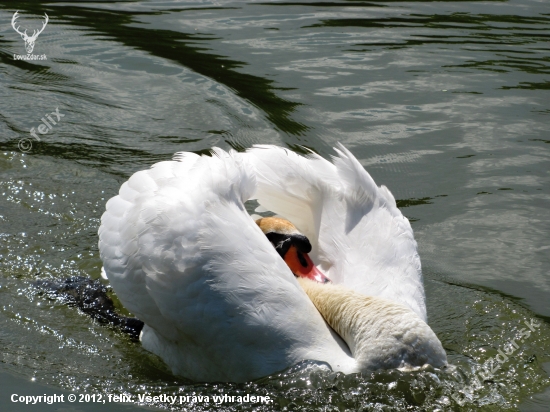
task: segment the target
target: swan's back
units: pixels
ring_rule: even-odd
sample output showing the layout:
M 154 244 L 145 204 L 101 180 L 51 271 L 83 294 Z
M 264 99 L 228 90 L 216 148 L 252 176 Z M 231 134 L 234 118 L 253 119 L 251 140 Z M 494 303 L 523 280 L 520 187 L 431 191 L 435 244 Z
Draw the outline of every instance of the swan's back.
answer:
M 99 248 L 105 271 L 111 284 L 124 306 L 146 323 L 141 340 L 145 348 L 161 356 L 176 374 L 200 381 L 246 381 L 273 373 L 303 359 L 320 359 L 328 361 L 345 354 L 340 340 L 334 337 L 283 261 L 246 211 L 243 202 L 252 196 L 256 182 L 252 170 L 243 163 L 243 155 L 216 150 L 214 157 L 180 154 L 172 161 L 158 163 L 149 170 L 138 172 L 122 185 L 119 194 L 108 202 L 99 232 Z M 321 350 L 335 354 L 327 357 Z

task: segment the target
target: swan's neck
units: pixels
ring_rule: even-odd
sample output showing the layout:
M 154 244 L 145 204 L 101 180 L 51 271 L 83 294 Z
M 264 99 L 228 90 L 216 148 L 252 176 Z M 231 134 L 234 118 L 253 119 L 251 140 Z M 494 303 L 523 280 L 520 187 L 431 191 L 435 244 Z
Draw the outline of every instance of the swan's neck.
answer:
M 342 338 L 348 345 L 356 363 L 356 372 L 379 369 L 399 368 L 408 369 L 430 364 L 436 368 L 446 365 L 446 355 L 439 340 L 427 324 L 408 308 L 399 304 L 382 298 L 362 295 L 342 286 L 330 284 L 322 284 L 302 278 L 298 278 L 300 284 L 325 320 Z

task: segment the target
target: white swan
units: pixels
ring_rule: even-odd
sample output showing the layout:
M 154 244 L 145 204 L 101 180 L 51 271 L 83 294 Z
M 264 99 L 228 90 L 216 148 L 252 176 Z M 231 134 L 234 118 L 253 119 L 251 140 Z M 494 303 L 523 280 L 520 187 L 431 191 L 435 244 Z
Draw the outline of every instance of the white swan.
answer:
M 427 324 L 420 263 L 411 226 L 397 208 L 393 196 L 384 186 L 378 187 L 352 154 L 340 145 L 333 163 L 313 154 L 306 158 L 284 149 L 272 146 L 256 146 L 245 153 L 227 152 L 215 148 L 213 157 L 178 152 L 173 161 L 159 162 L 149 170 L 137 172 L 121 187 L 119 195 L 108 201 L 99 232 L 99 248 L 107 277 L 123 305 L 145 323 L 141 338 L 144 347 L 162 358 L 176 374 L 198 381 L 249 381 L 281 370 L 305 359 L 325 361 L 335 370 L 350 373 L 386 368 L 412 368 L 430 364 L 435 367 L 446 366 L 446 355 L 439 340 Z M 256 223 L 245 209 L 244 202 L 255 197 L 261 206 L 289 220 L 269 219 Z M 333 281 L 326 284 L 295 277 L 285 260 L 298 276 L 308 276 L 322 282 L 325 274 Z M 300 232 L 309 239 L 311 251 L 308 258 L 300 244 L 304 239 Z M 318 265 L 299 273 L 304 257 Z M 302 256 L 289 257 L 280 248 L 301 252 Z M 286 241 L 297 248 L 282 247 Z

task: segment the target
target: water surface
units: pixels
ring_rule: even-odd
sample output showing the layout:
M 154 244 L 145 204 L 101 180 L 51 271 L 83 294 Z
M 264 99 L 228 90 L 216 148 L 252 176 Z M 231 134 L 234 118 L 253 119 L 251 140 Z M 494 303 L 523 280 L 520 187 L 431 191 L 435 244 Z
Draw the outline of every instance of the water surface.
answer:
M 258 394 L 272 396 L 275 406 L 191 403 L 176 407 L 182 410 L 432 410 L 543 411 L 550 405 L 550 175 L 550 45 L 550 6 L 543 0 L 477 1 L 205 1 L 99 1 L 95 2 L 17 1 L 20 25 L 38 28 L 45 12 L 51 20 L 37 39 L 33 54 L 47 54 L 47 61 L 15 61 L 13 55 L 25 53 L 23 41 L 9 24 L 16 9 L 11 2 L 0 2 L 0 290 L 0 374 L 73 393 L 216 395 Z M 304 146 L 328 157 L 338 140 L 348 146 L 378 183 L 390 188 L 404 214 L 411 220 L 423 263 L 430 324 L 440 338 L 456 371 L 403 374 L 393 371 L 348 377 L 304 364 L 282 374 L 244 385 L 190 383 L 172 375 L 161 361 L 118 332 L 98 324 L 76 310 L 39 294 L 30 286 L 34 280 L 83 275 L 98 279 L 101 265 L 97 245 L 97 231 L 104 204 L 130 175 L 181 150 L 205 153 L 213 146 L 242 150 L 256 143 L 278 144 L 300 152 Z M 485 363 L 506 349 L 531 320 L 539 325 L 488 380 L 476 380 Z M 28 132 L 57 108 L 64 115 L 50 132 L 35 139 Z M 1 403 L 8 405 L 9 393 L 0 389 Z M 33 146 L 20 149 L 21 138 Z M 156 401 L 152 406 L 172 408 Z

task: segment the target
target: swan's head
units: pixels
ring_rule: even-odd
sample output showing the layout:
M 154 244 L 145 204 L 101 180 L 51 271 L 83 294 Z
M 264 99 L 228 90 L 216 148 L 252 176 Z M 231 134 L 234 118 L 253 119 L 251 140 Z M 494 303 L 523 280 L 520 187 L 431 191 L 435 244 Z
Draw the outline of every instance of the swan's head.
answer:
M 296 227 L 289 221 L 281 218 L 273 217 L 268 217 L 255 220 L 258 225 L 279 254 L 287 264 L 295 276 L 307 278 L 322 283 L 331 282 L 325 275 L 316 268 L 308 254 L 311 251 L 312 247 L 307 237 L 300 233 Z

